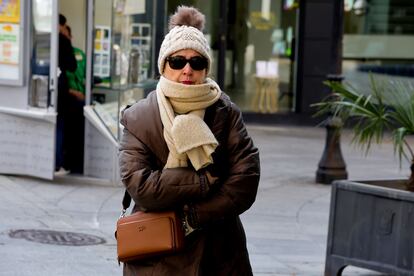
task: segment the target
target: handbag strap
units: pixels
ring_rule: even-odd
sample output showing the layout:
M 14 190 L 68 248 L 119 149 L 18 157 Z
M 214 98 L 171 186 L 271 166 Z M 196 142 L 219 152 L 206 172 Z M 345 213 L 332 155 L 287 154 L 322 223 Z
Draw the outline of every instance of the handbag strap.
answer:
M 123 217 L 125 215 L 126 211 L 129 207 L 131 202 L 131 197 L 126 189 L 125 191 L 122 202 L 123 209 L 122 210 L 121 217 Z

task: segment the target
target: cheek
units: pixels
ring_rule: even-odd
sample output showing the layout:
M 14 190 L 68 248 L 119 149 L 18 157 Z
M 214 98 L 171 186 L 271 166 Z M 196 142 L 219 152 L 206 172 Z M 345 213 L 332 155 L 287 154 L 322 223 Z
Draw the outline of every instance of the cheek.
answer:
M 197 72 L 196 79 L 197 84 L 201 84 L 205 82 L 206 77 L 206 73 L 207 72 L 203 71 L 198 73 Z
M 178 79 L 180 75 L 180 71 L 178 70 L 171 70 L 170 68 L 166 68 L 164 71 L 163 76 L 168 79 L 172 81 L 178 81 Z

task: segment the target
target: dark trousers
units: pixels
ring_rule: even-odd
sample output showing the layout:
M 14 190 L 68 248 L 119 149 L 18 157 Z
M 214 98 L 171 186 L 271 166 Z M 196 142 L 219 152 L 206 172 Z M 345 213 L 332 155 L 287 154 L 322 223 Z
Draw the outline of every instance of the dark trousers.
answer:
M 83 110 L 84 102 L 80 101 L 76 98 L 70 95 L 69 99 L 69 103 L 67 111 L 67 116 L 65 116 L 64 141 L 64 146 L 67 151 L 66 157 L 67 157 L 65 161 L 69 170 L 74 173 L 83 173 L 84 143 L 84 121 Z
M 56 168 L 58 169 L 61 167 L 74 173 L 83 174 L 84 142 L 84 121 L 83 110 L 84 102 L 77 99 L 69 94 L 64 103 L 65 106 L 62 108 L 60 114 L 58 114 L 57 122 L 56 143 Z

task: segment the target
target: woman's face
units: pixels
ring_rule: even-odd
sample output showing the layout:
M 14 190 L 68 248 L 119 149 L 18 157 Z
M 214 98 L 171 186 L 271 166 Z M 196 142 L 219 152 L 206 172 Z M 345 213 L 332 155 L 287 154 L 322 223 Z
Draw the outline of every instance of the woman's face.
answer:
M 182 69 L 172 69 L 169 62 L 167 57 L 164 70 L 163 76 L 169 80 L 189 85 L 200 84 L 204 83 L 206 78 L 206 68 L 201 70 L 196 70 L 191 67 L 188 61 Z M 200 57 L 204 59 L 197 51 L 190 49 L 183 49 L 172 54 L 169 58 L 177 57 L 179 56 L 184 58 L 188 60 L 195 57 Z

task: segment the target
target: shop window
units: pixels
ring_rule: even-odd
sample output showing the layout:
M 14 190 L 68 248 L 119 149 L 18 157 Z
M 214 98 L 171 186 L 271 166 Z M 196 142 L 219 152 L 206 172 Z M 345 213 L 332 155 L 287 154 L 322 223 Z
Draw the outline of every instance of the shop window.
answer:
M 374 0 L 345 0 L 345 7 L 344 33 L 343 48 L 343 72 L 346 81 L 357 87 L 363 87 L 368 85 L 369 81 L 368 74 L 373 74 L 380 78 L 396 79 L 405 81 L 414 82 L 414 53 L 411 46 L 414 45 L 414 2 L 407 0 L 396 1 Z
M 223 89 L 243 111 L 248 111 L 264 113 L 289 112 L 293 107 L 294 98 L 293 85 L 294 47 L 298 1 L 292 0 L 279 0 L 275 1 L 265 0 L 229 0 L 225 11 L 220 11 L 227 14 L 225 60 L 225 76 Z M 187 5 L 193 5 L 206 15 L 206 24 L 204 32 L 208 39 L 213 53 L 214 63 L 211 74 L 214 79 L 218 81 L 218 62 L 221 36 L 220 31 L 223 27 L 223 23 L 219 10 L 223 8 L 220 1 L 196 1 L 184 1 Z M 275 65 L 277 74 L 262 75 L 256 71 L 257 65 L 260 61 Z M 169 14 L 173 13 L 178 5 L 183 1 L 168 1 L 168 10 Z
M 43 108 L 47 108 L 50 104 L 49 77 L 51 54 L 51 44 L 52 22 L 52 0 L 47 1 L 35 0 L 33 3 L 32 8 L 33 28 L 31 29 L 32 33 L 31 67 L 31 77 L 29 80 L 30 93 L 29 91 L 29 106 Z
M 137 0 L 107 0 L 95 5 L 93 57 L 93 82 L 91 102 L 93 109 L 109 132 L 117 140 L 121 132 L 121 127 L 119 120 L 121 111 L 126 107 L 145 97 L 151 90 L 155 89 L 156 81 L 152 77 L 151 59 L 152 55 L 152 36 L 153 10 L 154 6 L 153 1 Z

